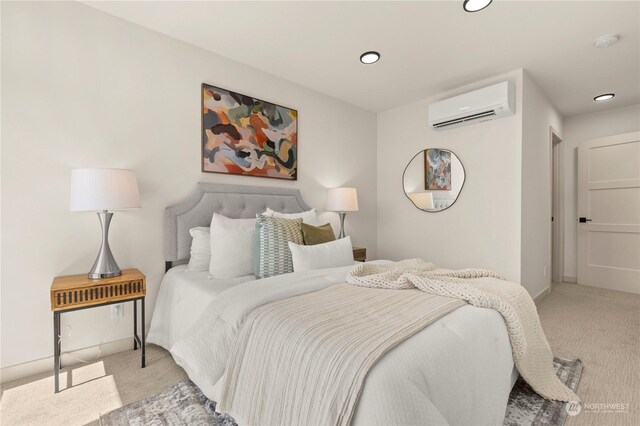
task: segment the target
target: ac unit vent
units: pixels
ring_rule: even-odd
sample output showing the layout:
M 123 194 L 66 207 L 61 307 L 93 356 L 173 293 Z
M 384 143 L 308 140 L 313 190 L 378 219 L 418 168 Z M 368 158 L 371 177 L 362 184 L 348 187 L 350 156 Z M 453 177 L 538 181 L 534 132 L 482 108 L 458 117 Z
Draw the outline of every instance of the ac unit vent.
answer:
M 433 127 L 436 128 L 441 128 L 459 124 L 476 120 L 487 117 L 491 117 L 496 115 L 495 110 L 487 111 L 460 118 L 434 124 Z
M 478 122 L 491 120 L 513 114 L 515 101 L 515 91 L 512 84 L 508 81 L 500 83 L 437 102 L 429 105 L 429 122 L 433 129 L 450 128 Z

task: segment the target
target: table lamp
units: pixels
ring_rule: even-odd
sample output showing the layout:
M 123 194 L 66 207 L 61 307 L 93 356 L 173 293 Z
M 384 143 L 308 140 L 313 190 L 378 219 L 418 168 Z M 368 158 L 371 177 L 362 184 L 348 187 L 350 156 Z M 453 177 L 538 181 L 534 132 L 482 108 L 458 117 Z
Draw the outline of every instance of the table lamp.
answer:
M 413 193 L 409 193 L 408 196 L 418 208 L 422 210 L 426 210 L 433 209 L 434 205 L 433 194 L 430 192 L 417 192 Z
M 329 189 L 327 194 L 326 209 L 328 211 L 338 212 L 340 216 L 340 220 L 341 224 L 339 238 L 345 238 L 344 225 L 344 220 L 347 212 L 359 211 L 358 204 L 356 188 L 344 187 L 341 188 L 337 188 Z
M 109 227 L 113 214 L 110 210 L 116 210 L 140 208 L 140 198 L 136 179 L 134 171 L 122 169 L 74 169 L 71 174 L 70 211 L 96 211 L 102 227 L 102 243 L 95 262 L 87 276 L 91 279 L 96 279 L 119 276 L 122 272 L 114 258 L 109 246 L 108 237 Z

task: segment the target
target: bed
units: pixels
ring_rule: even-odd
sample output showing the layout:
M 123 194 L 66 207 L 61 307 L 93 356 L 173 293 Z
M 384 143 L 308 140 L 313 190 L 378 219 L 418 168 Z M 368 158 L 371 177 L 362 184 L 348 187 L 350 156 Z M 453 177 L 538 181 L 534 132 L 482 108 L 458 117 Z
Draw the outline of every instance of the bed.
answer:
M 231 280 L 213 280 L 204 272 L 187 272 L 183 265 L 174 265 L 188 260 L 191 240 L 189 229 L 198 226 L 207 226 L 214 211 L 233 218 L 250 218 L 268 208 L 287 213 L 295 213 L 309 210 L 297 189 L 242 186 L 201 183 L 186 201 L 166 209 L 165 252 L 168 272 L 162 282 L 147 341 L 166 348 L 208 398 L 218 401 L 222 379 L 234 339 L 248 313 L 262 305 L 319 290 L 343 281 L 351 267 L 294 273 L 258 280 L 248 277 Z M 496 311 L 465 305 L 440 318 L 381 357 L 368 372 L 351 424 L 502 424 L 509 393 L 517 377 L 512 357 L 508 334 L 502 317 Z
M 164 253 L 166 273 L 162 282 L 148 336 L 147 341 L 169 350 L 179 337 L 192 327 L 207 306 L 223 291 L 237 284 L 256 279 L 252 276 L 222 280 L 209 279 L 208 272 L 186 272 L 186 263 L 189 259 L 192 238 L 188 230 L 195 227 L 209 227 L 213 213 L 219 213 L 231 218 L 251 218 L 269 208 L 284 213 L 297 213 L 311 209 L 304 201 L 298 190 L 283 188 L 261 187 L 205 183 L 200 182 L 191 194 L 183 202 L 167 208 L 165 212 Z

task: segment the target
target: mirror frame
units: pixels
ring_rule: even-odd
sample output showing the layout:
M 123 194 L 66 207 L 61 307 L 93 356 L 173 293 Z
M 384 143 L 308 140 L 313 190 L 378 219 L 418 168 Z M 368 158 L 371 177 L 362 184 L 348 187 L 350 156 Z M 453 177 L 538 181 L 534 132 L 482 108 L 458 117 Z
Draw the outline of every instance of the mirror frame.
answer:
M 428 213 L 437 213 L 442 212 L 450 208 L 455 205 L 463 191 L 467 178 L 467 174 L 466 170 L 462 161 L 456 153 L 449 149 L 445 148 L 436 148 L 428 147 L 430 148 L 425 148 L 417 152 L 409 161 L 405 167 L 402 176 L 402 190 L 405 196 L 411 203 L 414 207 L 420 211 Z M 420 209 L 408 195 L 405 190 L 404 185 L 405 175 L 407 170 L 409 166 L 418 155 L 424 155 L 424 152 L 428 149 L 437 149 L 451 152 L 458 160 L 460 163 L 464 173 L 464 180 L 455 200 L 452 204 L 445 208 L 437 211 L 432 211 Z

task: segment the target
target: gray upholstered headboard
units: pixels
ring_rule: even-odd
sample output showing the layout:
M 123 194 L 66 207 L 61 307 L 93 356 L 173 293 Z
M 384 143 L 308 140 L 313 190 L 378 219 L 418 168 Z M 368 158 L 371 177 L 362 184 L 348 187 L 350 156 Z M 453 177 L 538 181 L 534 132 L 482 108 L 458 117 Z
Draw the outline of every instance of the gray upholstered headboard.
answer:
M 207 183 L 198 183 L 196 190 L 183 202 L 166 208 L 165 237 L 165 246 L 164 250 L 167 269 L 171 266 L 172 262 L 188 260 L 190 256 L 191 237 L 189 231 L 192 227 L 203 226 L 209 226 L 214 212 L 219 213 L 231 218 L 251 218 L 262 212 L 268 207 L 279 212 L 290 213 L 297 213 L 311 209 L 302 199 L 298 189 L 234 185 Z

